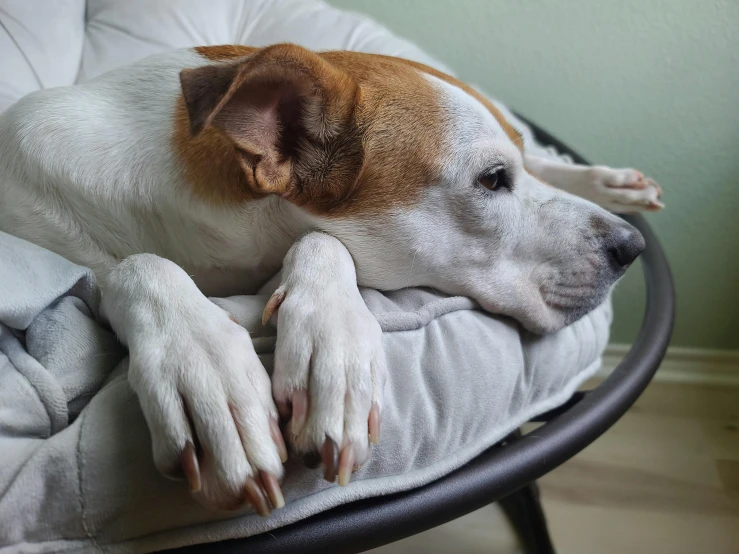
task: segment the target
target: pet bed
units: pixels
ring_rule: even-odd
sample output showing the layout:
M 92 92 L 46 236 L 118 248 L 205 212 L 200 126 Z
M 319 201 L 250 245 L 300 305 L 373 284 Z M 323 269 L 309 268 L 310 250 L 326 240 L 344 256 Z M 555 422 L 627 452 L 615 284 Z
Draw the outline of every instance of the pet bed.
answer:
M 7 235 L 0 235 L 0 545 L 0 550 L 135 552 L 256 535 L 345 503 L 415 488 L 456 470 L 533 417 L 566 401 L 581 383 L 598 370 L 612 315 L 609 302 L 558 333 L 541 337 L 524 332 L 513 320 L 482 313 L 471 300 L 415 288 L 385 294 L 366 289 L 362 294 L 382 325 L 390 369 L 383 420 L 383 436 L 369 461 L 345 488 L 323 482 L 321 473 L 290 460 L 283 488 L 288 505 L 265 520 L 247 511 L 237 517 L 205 511 L 191 500 L 184 485 L 163 479 L 154 469 L 148 432 L 137 402 L 125 378 L 127 358 L 110 331 L 98 322 L 98 291 L 90 272 L 36 246 Z M 348 49 L 402 56 L 448 71 L 440 63 L 363 16 L 342 12 L 316 0 L 199 0 L 163 1 L 66 0 L 51 4 L 40 0 L 6 0 L 0 8 L 0 111 L 33 90 L 82 82 L 110 69 L 154 53 L 186 46 L 231 43 L 262 45 L 289 40 L 314 49 Z M 237 307 L 247 327 L 256 329 L 265 298 L 256 296 L 216 300 Z M 541 155 L 556 156 L 536 144 L 527 126 L 498 104 L 523 133 L 527 148 Z M 267 328 L 255 344 L 268 368 L 274 342 Z

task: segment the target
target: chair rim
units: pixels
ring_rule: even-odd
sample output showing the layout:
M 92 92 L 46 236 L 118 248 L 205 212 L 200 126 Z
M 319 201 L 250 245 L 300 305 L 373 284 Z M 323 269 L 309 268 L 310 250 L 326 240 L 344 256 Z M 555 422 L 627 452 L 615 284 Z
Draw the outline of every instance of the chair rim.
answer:
M 572 399 L 563 409 L 554 410 L 534 436 L 526 435 L 489 448 L 461 468 L 426 485 L 403 492 L 360 500 L 342 505 L 281 528 L 251 537 L 190 546 L 178 549 L 180 553 L 218 552 L 224 554 L 240 552 L 322 554 L 336 553 L 351 554 L 388 544 L 448 522 L 498 500 L 534 481 L 563 463 L 582 450 L 607 430 L 627 411 L 648 385 L 664 357 L 673 329 L 675 309 L 674 285 L 669 264 L 656 236 L 643 217 L 638 215 L 623 217 L 642 232 L 647 245 L 641 257 L 646 289 L 646 307 L 640 330 L 628 353 L 609 376 L 597 387 Z M 554 146 L 560 153 L 569 155 L 577 163 L 588 164 L 583 157 L 537 125 L 515 114 L 530 126 L 539 144 Z

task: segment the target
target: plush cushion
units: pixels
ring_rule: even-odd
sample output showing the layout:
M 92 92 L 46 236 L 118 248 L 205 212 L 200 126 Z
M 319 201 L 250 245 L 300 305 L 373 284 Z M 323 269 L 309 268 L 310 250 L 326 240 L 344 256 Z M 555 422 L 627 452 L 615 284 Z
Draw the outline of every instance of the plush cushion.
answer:
M 382 326 L 390 366 L 381 442 L 348 487 L 332 486 L 322 480 L 321 473 L 289 460 L 283 487 L 288 505 L 265 520 L 247 511 L 234 516 L 207 512 L 190 499 L 183 485 L 162 478 L 153 466 L 149 433 L 125 375 L 127 359 L 110 331 L 98 322 L 97 290 L 90 272 L 22 240 L 0 234 L 0 422 L 0 549 L 31 551 L 98 550 L 132 552 L 244 536 L 267 531 L 345 502 L 419 486 L 450 472 L 496 442 L 529 418 L 566 400 L 575 388 L 599 368 L 599 357 L 607 341 L 611 312 L 608 302 L 569 328 L 543 338 L 526 333 L 512 320 L 482 313 L 470 299 L 445 297 L 429 290 L 411 289 L 385 294 L 366 289 L 362 294 Z M 341 12 L 317 0 L 193 0 L 87 1 L 7 0 L 0 9 L 0 110 L 34 89 L 80 82 L 151 53 L 200 44 L 239 43 L 259 45 L 288 40 L 316 49 L 352 49 L 404 56 L 444 69 L 437 61 L 363 16 Z M 255 332 L 265 298 L 257 296 L 213 300 L 233 310 Z M 272 331 L 263 329 L 255 344 L 267 368 L 271 367 Z M 517 121 L 529 149 L 541 150 L 523 124 Z

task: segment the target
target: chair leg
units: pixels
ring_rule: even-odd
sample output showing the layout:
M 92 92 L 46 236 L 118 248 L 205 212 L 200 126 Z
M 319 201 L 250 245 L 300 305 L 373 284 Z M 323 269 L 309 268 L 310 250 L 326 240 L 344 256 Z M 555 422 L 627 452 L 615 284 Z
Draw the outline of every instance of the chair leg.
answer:
M 509 518 L 521 540 L 526 554 L 556 554 L 549 534 L 545 516 L 539 498 L 539 489 L 534 482 L 498 501 Z
M 539 488 L 535 481 L 498 501 L 511 522 L 521 540 L 526 554 L 556 554 L 550 537 L 544 512 L 540 500 Z M 503 441 L 508 442 L 521 436 L 520 430 L 516 430 Z

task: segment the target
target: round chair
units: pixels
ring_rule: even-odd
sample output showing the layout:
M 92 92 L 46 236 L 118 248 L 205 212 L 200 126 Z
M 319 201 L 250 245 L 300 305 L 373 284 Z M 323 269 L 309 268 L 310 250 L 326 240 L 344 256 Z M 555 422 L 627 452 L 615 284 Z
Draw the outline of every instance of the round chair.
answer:
M 642 263 L 646 287 L 646 307 L 641 329 L 629 352 L 611 374 L 596 388 L 574 394 L 565 404 L 535 419 L 545 423 L 536 430 L 536 438 L 517 431 L 461 468 L 430 484 L 405 492 L 367 499 L 340 506 L 285 527 L 248 538 L 192 546 L 169 551 L 183 554 L 210 553 L 326 554 L 363 552 L 433 528 L 495 502 L 499 502 L 515 527 L 527 554 L 553 554 L 555 550 L 550 539 L 536 484 L 536 480 L 574 456 L 605 432 L 626 412 L 648 385 L 663 359 L 673 328 L 675 305 L 674 287 L 669 265 L 657 238 L 642 215 L 624 218 L 638 228 L 646 240 Z M 539 143 L 552 146 L 578 163 L 588 164 L 579 154 L 536 125 L 520 116 L 531 127 Z

